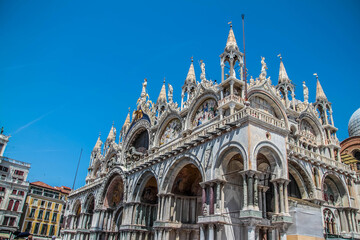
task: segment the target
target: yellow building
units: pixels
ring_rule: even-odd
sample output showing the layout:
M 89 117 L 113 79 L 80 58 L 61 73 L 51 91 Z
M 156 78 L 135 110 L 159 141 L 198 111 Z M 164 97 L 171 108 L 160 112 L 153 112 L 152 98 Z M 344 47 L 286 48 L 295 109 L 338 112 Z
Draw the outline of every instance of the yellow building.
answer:
M 44 237 L 47 238 L 54 236 L 59 236 L 60 232 L 61 225 L 62 225 L 67 197 L 71 190 L 70 188 L 62 186 L 63 187 L 52 187 L 45 183 L 39 181 L 30 183 L 30 188 L 27 197 L 23 214 L 21 231 L 25 232 L 26 231 L 32 233 L 35 239 L 39 238 L 40 239 Z

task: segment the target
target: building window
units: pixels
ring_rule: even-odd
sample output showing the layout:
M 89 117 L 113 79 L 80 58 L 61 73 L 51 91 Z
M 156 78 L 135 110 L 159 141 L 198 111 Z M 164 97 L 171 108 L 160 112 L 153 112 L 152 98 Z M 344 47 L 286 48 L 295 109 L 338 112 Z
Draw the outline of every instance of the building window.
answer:
M 32 233 L 37 234 L 39 229 L 40 223 L 36 223 L 35 225 L 34 232 Z
M 43 224 L 41 232 L 41 235 L 46 235 L 47 233 L 47 224 Z
M 35 214 L 35 209 L 31 209 L 29 216 L 29 218 L 33 218 Z
M 41 201 L 41 205 L 42 207 L 45 206 L 45 201 Z
M 18 209 L 20 202 L 18 201 L 16 201 L 14 206 L 13 211 L 18 211 Z
M 33 199 L 33 205 L 38 205 L 38 199 Z
M 32 225 L 32 222 L 27 222 L 27 226 L 26 227 L 25 232 L 29 232 L 30 233 Z
M 21 176 L 25 175 L 24 174 L 24 172 L 19 170 L 15 170 L 14 173 L 15 174 Z
M 40 210 L 38 214 L 38 219 L 42 219 L 43 215 L 43 210 Z
M 50 227 L 49 236 L 53 236 L 54 234 L 54 225 L 51 225 Z
M 17 194 L 17 190 L 14 189 L 12 192 L 13 195 L 16 195 Z
M 8 225 L 9 217 L 5 216 L 3 222 L 3 224 L 1 224 L 7 226 Z
M 50 212 L 48 211 L 46 211 L 45 215 L 45 219 L 43 220 L 49 220 Z
M 0 187 L 0 192 L 5 192 L 5 187 Z
M 50 208 L 51 208 L 52 204 L 52 202 L 48 202 L 48 203 L 47 207 Z
M 32 187 L 31 192 L 38 195 L 42 195 L 42 191 L 43 192 L 41 188 Z
M 57 210 L 59 206 L 59 204 L 55 204 L 55 210 Z
M 62 224 L 64 219 L 64 215 L 61 215 L 60 220 L 60 224 Z
M 24 191 L 18 191 L 18 195 L 23 196 L 24 196 Z
M 57 213 L 53 213 L 52 220 L 54 222 L 56 222 L 57 217 Z
M 0 165 L 0 171 L 8 172 L 8 168 Z
M 11 217 L 9 222 L 9 226 L 14 226 L 15 224 L 15 217 Z
M 7 210 L 9 211 L 13 210 L 12 209 L 14 201 L 11 199 L 9 202 Z

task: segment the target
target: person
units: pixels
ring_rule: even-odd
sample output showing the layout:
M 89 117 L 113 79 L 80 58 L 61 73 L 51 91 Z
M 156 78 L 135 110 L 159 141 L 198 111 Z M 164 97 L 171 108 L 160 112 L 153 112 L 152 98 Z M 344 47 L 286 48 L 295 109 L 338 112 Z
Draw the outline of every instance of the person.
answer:
M 29 240 L 33 240 L 33 235 L 30 234 L 27 239 Z

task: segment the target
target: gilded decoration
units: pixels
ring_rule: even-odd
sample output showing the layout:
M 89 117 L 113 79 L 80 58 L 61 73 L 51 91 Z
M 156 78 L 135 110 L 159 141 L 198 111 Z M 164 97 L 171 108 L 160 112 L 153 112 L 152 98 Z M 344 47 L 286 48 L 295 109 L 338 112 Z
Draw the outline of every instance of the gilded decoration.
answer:
M 179 119 L 172 119 L 165 129 L 160 139 L 160 146 L 168 143 L 172 140 L 176 138 L 180 135 L 181 129 L 181 123 Z
M 195 127 L 210 121 L 211 120 L 216 116 L 217 116 L 216 101 L 213 99 L 209 99 L 202 103 L 201 105 L 196 111 L 195 116 L 193 120 L 193 126 Z

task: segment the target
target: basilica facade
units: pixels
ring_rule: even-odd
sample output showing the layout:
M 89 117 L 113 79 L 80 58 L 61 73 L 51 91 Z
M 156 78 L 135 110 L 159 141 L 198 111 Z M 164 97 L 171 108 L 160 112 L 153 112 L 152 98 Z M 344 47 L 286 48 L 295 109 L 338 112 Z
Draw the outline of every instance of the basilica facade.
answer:
M 156 102 L 151 101 L 147 92 L 148 82 L 144 80 L 134 113 L 129 113 L 118 135 L 114 125 L 104 143 L 99 137 L 91 154 L 86 184 L 69 195 L 62 235 L 65 240 L 165 240 L 265 239 L 275 240 L 296 239 L 359 238 L 357 221 L 358 203 L 358 193 L 356 175 L 349 166 L 341 162 L 339 142 L 336 135 L 337 129 L 334 124 L 331 104 L 328 100 L 318 78 L 315 103 L 309 103 L 309 90 L 303 82 L 303 100 L 295 99 L 295 86 L 288 76 L 281 56 L 278 83 L 272 82 L 268 76 L 265 58 L 261 58 L 261 69 L 258 77 L 245 81 L 244 55 L 239 49 L 231 26 L 224 51 L 220 56 L 221 80 L 217 83 L 206 78 L 205 63 L 201 61 L 201 73 L 198 81 L 192 61 L 182 89 L 181 104 L 174 102 L 172 85 L 164 83 Z

